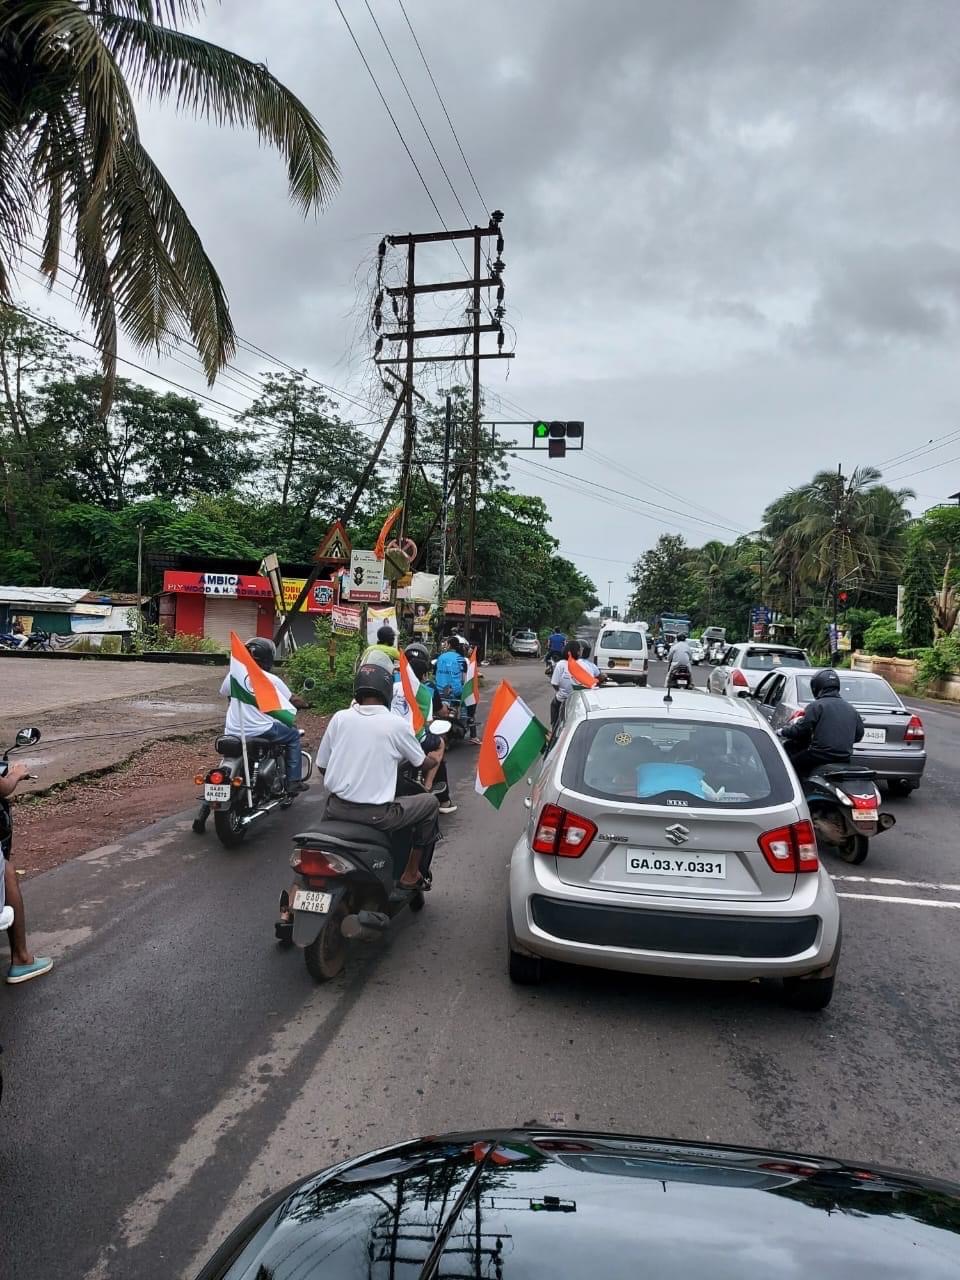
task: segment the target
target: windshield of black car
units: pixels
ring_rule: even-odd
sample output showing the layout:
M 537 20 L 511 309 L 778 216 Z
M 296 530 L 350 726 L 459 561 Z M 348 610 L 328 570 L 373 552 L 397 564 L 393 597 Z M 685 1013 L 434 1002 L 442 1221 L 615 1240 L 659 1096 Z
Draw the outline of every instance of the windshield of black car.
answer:
M 838 672 L 841 682 L 840 693 L 843 698 L 856 704 L 898 708 L 902 705 L 898 696 L 885 680 L 857 674 Z M 797 676 L 798 697 L 800 702 L 809 702 L 813 700 L 811 685 L 812 676 Z
M 626 718 L 587 720 L 577 729 L 563 765 L 562 785 L 599 798 L 654 805 L 669 803 L 711 808 L 748 807 L 782 803 L 792 795 L 792 787 L 785 766 L 769 735 L 759 728 L 668 718 Z
M 600 638 L 599 648 L 636 651 L 642 651 L 644 647 L 643 632 L 625 631 L 611 631 L 603 633 Z
M 745 655 L 740 665 L 743 669 L 752 670 L 774 670 L 783 667 L 806 667 L 810 665 L 808 657 L 802 650 L 790 648 L 778 649 L 761 649 L 751 648 L 746 650 Z

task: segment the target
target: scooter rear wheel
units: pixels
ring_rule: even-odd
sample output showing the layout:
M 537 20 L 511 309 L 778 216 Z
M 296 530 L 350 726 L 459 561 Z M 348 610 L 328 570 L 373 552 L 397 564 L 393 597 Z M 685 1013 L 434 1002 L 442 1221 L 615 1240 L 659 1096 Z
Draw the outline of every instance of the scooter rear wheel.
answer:
M 328 916 L 323 928 L 315 940 L 304 949 L 304 957 L 307 969 L 313 979 L 318 983 L 328 981 L 338 976 L 345 966 L 347 944 L 341 930 L 343 920 L 347 914 L 347 904 L 342 900 L 336 910 Z
M 869 839 L 865 836 L 855 833 L 847 837 L 844 842 L 836 847 L 838 855 L 843 861 L 855 865 L 861 864 L 867 858 L 869 850 Z

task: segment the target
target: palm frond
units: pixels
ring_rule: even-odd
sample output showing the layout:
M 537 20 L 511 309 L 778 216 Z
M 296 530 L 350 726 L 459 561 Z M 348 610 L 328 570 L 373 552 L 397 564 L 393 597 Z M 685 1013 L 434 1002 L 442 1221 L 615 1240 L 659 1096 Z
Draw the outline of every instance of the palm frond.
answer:
M 135 90 L 156 98 L 173 99 L 177 106 L 204 115 L 220 123 L 251 126 L 282 153 L 287 163 L 290 195 L 304 213 L 329 201 L 339 181 L 338 169 L 323 130 L 304 104 L 262 66 L 193 36 L 130 17 L 106 14 L 102 20 L 105 40 Z

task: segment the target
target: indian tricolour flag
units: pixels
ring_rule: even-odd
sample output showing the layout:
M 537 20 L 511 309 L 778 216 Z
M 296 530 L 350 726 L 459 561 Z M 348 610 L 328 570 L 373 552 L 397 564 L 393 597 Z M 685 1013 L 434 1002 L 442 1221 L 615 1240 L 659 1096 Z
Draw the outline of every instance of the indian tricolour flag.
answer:
M 237 635 L 231 631 L 230 684 L 230 696 L 242 703 L 256 706 L 262 713 L 288 725 L 295 724 L 296 711 L 291 702 L 281 694 L 265 672 L 260 668 Z
M 577 660 L 573 658 L 567 658 L 567 671 L 574 686 L 588 689 L 596 687 L 599 682 L 597 677 Z
M 477 707 L 479 700 L 479 684 L 477 672 L 477 650 L 475 645 L 470 651 L 468 659 L 466 676 L 462 691 L 462 705 L 469 707 Z
M 405 654 L 401 652 L 399 661 L 401 686 L 410 717 L 412 730 L 419 738 L 423 734 L 425 727 L 431 716 L 433 703 L 432 688 L 421 682 L 413 670 Z
M 489 710 L 478 760 L 476 790 L 499 809 L 507 790 L 522 777 L 541 752 L 548 733 L 527 705 L 507 682 L 503 680 L 494 695 Z

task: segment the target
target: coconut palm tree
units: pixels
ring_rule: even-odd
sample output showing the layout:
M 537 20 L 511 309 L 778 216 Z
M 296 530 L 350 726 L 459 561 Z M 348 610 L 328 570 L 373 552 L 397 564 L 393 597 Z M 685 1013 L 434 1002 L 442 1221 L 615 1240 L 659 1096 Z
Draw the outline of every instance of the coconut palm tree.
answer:
M 42 228 L 42 272 L 54 283 L 68 236 L 72 245 L 79 305 L 94 323 L 109 387 L 114 371 L 118 324 L 139 347 L 159 347 L 171 335 L 193 339 L 211 382 L 234 351 L 235 336 L 223 287 L 185 210 L 142 144 L 134 98 L 170 99 L 179 107 L 222 124 L 248 126 L 280 151 L 287 164 L 291 199 L 303 213 L 322 206 L 337 185 L 337 170 L 324 133 L 307 108 L 263 67 L 181 30 L 181 22 L 200 16 L 204 0 L 0 0 L 0 301 L 11 301 L 14 266 L 35 229 Z

